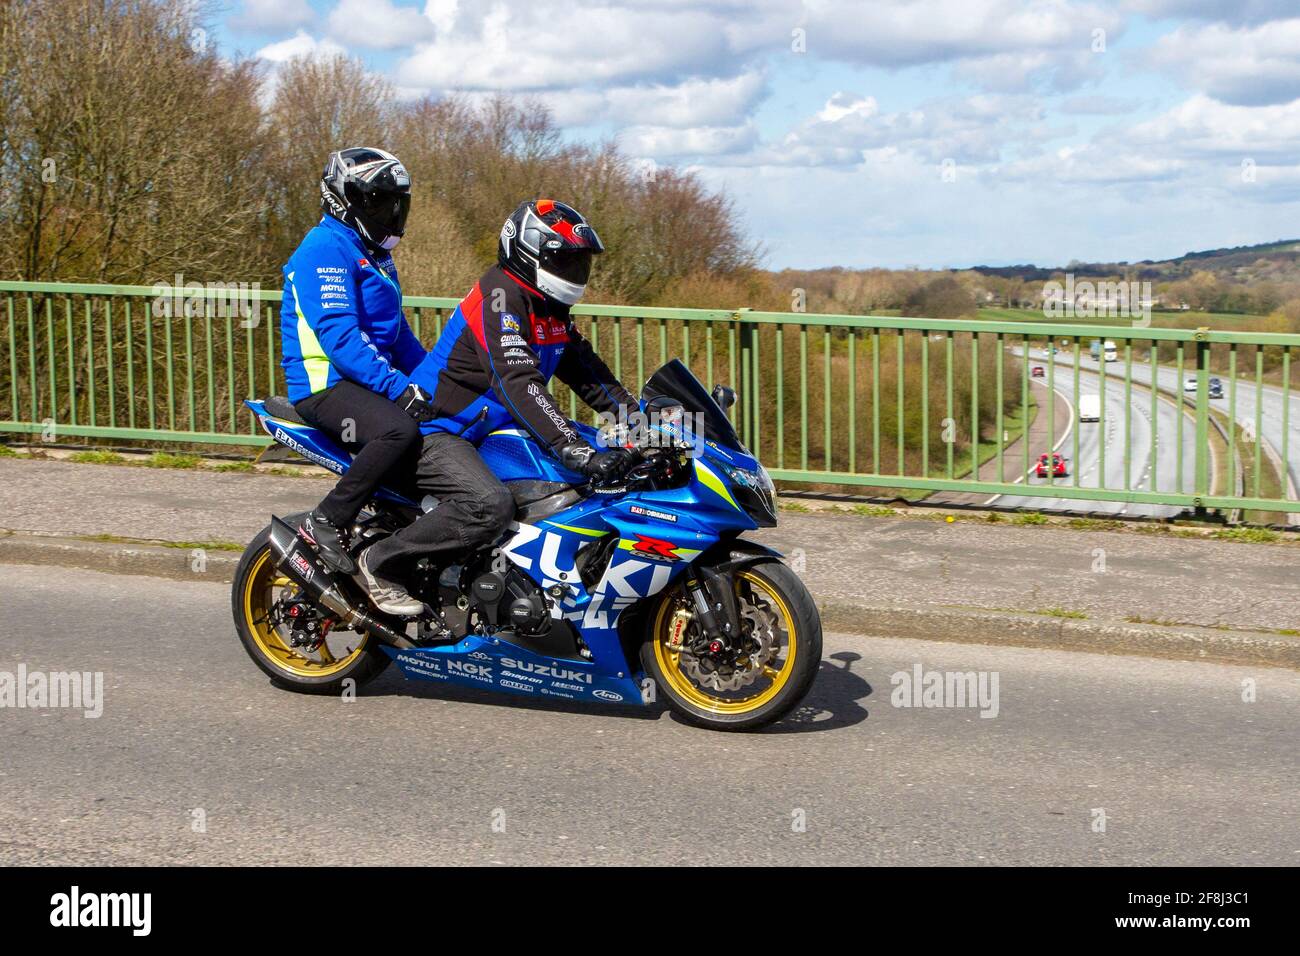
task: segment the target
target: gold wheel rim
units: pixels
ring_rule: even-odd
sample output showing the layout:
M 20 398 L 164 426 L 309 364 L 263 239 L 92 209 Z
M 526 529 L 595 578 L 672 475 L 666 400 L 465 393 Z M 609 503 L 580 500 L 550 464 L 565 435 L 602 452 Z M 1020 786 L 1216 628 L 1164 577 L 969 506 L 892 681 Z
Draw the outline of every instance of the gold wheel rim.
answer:
M 358 644 L 345 656 L 336 658 L 325 640 L 317 650 L 320 660 L 305 657 L 300 649 L 291 648 L 280 635 L 279 630 L 269 621 L 269 611 L 275 600 L 275 589 L 289 584 L 288 578 L 281 576 L 271 561 L 270 549 L 265 549 L 256 559 L 246 578 L 243 603 L 247 626 L 258 649 L 266 660 L 289 675 L 300 678 L 329 677 L 345 669 L 363 652 L 369 635 L 361 635 Z
M 667 648 L 668 627 L 674 602 L 667 599 L 661 602 L 654 624 L 654 650 L 659 669 L 673 692 L 690 703 L 710 713 L 734 715 L 752 712 L 774 699 L 786 684 L 793 672 L 798 652 L 798 636 L 793 614 L 774 586 L 751 572 L 741 571 L 736 573 L 736 588 L 743 581 L 747 582 L 771 602 L 786 633 L 785 658 L 778 668 L 764 666 L 764 676 L 769 678 L 770 684 L 757 693 L 744 697 L 719 697 L 696 685 L 680 668 L 680 653 Z

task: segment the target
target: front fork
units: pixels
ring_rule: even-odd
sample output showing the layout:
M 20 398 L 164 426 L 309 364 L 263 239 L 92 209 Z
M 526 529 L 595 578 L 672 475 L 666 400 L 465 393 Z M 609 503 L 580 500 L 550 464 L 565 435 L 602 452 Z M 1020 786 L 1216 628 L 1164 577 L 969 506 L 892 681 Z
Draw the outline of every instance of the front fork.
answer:
M 729 576 L 710 567 L 692 568 L 685 584 L 686 592 L 696 617 L 699 622 L 708 653 L 715 655 L 734 648 L 742 633 L 738 607 L 734 590 L 730 585 Z

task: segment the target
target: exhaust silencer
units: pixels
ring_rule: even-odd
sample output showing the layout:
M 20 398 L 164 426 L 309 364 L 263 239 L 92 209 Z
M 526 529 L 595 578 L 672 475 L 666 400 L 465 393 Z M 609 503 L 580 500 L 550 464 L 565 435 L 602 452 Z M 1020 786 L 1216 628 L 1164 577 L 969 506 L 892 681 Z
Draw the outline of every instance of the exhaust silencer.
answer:
M 411 648 L 415 646 L 406 636 L 392 629 L 370 613 L 353 605 L 347 598 L 334 574 L 320 559 L 315 550 L 302 539 L 295 530 L 278 517 L 272 516 L 271 523 L 270 547 L 274 564 L 300 586 L 313 601 L 337 616 L 347 625 L 372 634 L 387 644 L 400 648 Z

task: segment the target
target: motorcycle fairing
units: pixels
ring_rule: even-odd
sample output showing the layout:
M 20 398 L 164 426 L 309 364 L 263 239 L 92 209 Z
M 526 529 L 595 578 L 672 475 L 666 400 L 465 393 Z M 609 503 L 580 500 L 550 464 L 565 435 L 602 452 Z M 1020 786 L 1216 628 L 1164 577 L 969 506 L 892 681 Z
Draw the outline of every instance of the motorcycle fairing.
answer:
M 400 649 L 384 645 L 384 649 L 407 677 L 512 693 L 522 696 L 556 698 L 641 706 L 646 704 L 639 682 L 639 675 L 611 674 L 592 662 L 544 657 L 498 636 L 490 637 L 471 635 L 454 645 Z

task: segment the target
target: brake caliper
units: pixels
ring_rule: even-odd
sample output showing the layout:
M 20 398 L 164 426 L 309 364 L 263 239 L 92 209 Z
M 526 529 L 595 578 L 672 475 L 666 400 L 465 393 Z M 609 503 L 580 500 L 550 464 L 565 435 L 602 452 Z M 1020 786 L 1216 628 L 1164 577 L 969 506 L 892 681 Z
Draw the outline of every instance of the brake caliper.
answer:
M 332 618 L 323 616 L 318 608 L 299 597 L 296 593 L 283 595 L 273 610 L 272 615 L 273 624 L 282 624 L 289 632 L 290 647 L 316 650 L 324 640 L 334 622 Z

